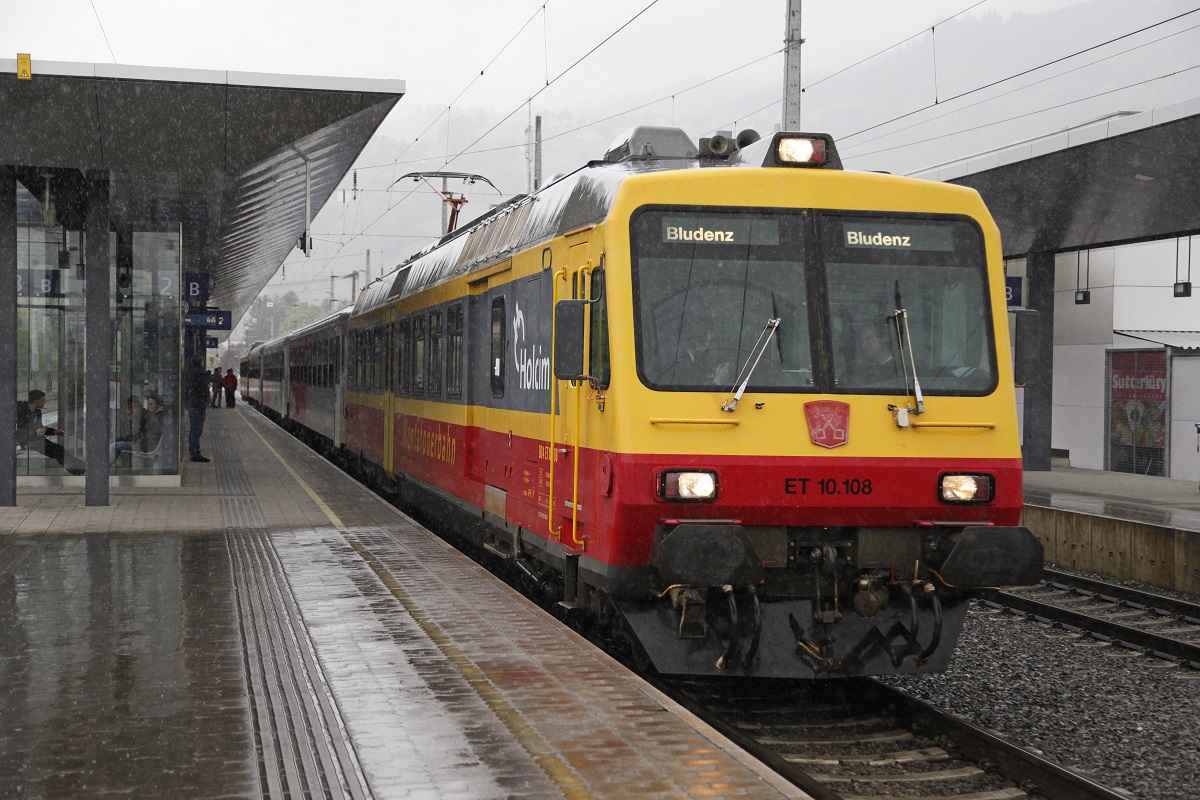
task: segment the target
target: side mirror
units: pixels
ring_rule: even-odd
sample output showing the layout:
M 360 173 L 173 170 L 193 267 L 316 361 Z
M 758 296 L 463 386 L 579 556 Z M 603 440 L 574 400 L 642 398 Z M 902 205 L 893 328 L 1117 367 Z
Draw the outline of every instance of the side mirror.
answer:
M 554 372 L 557 379 L 570 381 L 577 380 L 583 373 L 584 311 L 589 302 L 585 300 L 560 300 L 555 307 L 555 345 Z

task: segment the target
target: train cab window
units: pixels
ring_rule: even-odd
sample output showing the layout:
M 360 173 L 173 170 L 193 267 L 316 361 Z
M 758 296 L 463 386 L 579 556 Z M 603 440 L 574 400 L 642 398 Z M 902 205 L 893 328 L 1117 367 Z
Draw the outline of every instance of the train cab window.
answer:
M 490 321 L 491 341 L 489 368 L 491 395 L 498 398 L 504 396 L 506 344 L 505 300 L 502 296 L 492 300 Z
M 442 371 L 442 314 L 439 310 L 429 314 L 429 327 L 427 395 L 431 397 L 441 397 Z
M 745 209 L 648 207 L 636 213 L 631 222 L 637 369 L 640 380 L 651 388 L 670 391 L 722 391 L 731 389 L 743 365 L 756 362 L 747 387 L 755 391 L 816 391 L 809 321 L 809 301 L 805 268 L 806 214 L 801 211 L 761 211 Z
M 411 391 L 413 395 L 419 396 L 425 394 L 426 378 L 426 342 L 425 317 L 418 316 L 412 319 L 412 370 Z
M 845 215 L 826 212 L 821 217 L 822 247 L 831 320 L 835 386 L 838 391 L 905 392 L 905 367 L 915 372 L 924 394 L 985 394 L 995 388 L 996 372 L 982 233 L 974 222 L 963 218 L 900 217 L 893 215 Z M 897 308 L 904 308 L 907 319 L 897 316 Z
M 409 319 L 397 323 L 396 348 L 396 367 L 397 383 L 396 390 L 398 394 L 406 395 L 410 392 L 411 376 L 411 333 L 412 327 Z
M 607 309 L 607 296 L 604 289 L 604 270 L 600 269 L 592 272 L 589 299 L 596 300 L 590 306 L 589 367 L 590 374 L 596 379 L 599 388 L 604 389 L 609 388 L 611 371 L 609 352 Z
M 462 397 L 462 385 L 464 368 L 463 309 L 462 303 L 447 309 L 447 350 L 445 383 L 447 398 L 457 399 Z

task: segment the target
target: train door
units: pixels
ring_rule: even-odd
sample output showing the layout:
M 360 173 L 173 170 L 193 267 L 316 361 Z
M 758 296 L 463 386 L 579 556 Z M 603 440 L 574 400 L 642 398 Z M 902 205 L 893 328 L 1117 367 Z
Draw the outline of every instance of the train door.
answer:
M 594 519 L 599 450 L 585 446 L 599 433 L 600 409 L 595 402 L 596 387 L 588 375 L 581 375 L 579 380 L 571 381 L 554 380 L 550 482 L 551 533 L 566 545 L 582 550 L 586 548 L 585 533 L 589 519 Z M 590 257 L 590 246 L 588 241 L 575 241 L 569 247 L 565 269 L 555 272 L 555 302 L 565 299 L 592 300 L 596 269 Z M 584 328 L 584 354 L 588 351 L 588 329 Z
M 466 400 L 466 410 L 464 422 L 464 467 L 467 479 L 476 483 L 482 483 L 484 479 L 483 433 L 490 396 L 488 389 L 490 367 L 488 343 L 490 335 L 490 314 L 486 278 L 471 284 L 465 323 L 468 339 L 472 344 L 468 349 Z
M 467 360 L 467 375 L 464 455 L 466 477 L 477 483 L 498 485 L 495 464 L 508 455 L 499 451 L 497 441 L 505 436 L 497 428 L 505 418 L 499 411 L 505 401 L 506 358 L 508 305 L 505 288 L 511 269 L 511 259 L 479 274 L 469 285 L 469 297 L 464 324 L 467 330 L 468 342 L 477 343 L 466 349 L 472 354 Z
M 374 345 L 379 369 L 377 388 L 383 392 L 382 400 L 384 412 L 383 419 L 384 429 L 383 433 L 384 451 L 382 455 L 382 466 L 386 474 L 394 474 L 396 415 L 398 408 L 395 389 L 396 363 L 396 352 L 393 321 L 388 321 L 376 329 Z
M 341 447 L 345 442 L 346 416 L 346 375 L 343 368 L 345 361 L 345 341 L 346 337 L 343 333 L 339 333 L 332 339 L 331 375 L 334 397 L 333 443 L 335 447 Z

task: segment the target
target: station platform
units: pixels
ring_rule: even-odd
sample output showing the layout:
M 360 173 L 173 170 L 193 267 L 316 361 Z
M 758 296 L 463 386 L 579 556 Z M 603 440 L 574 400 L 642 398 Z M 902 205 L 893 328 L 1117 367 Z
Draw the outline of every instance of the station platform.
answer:
M 0 797 L 613 798 L 808 797 L 600 651 L 247 407 L 210 410 L 202 444 L 212 463 L 186 463 L 180 487 L 113 489 L 108 507 L 86 507 L 80 487 L 22 489 L 15 507 L 0 509 Z
M 1200 532 L 1200 487 L 1197 482 L 1108 471 L 1074 468 L 1055 458 L 1050 471 L 1025 471 L 1024 476 L 1024 497 L 1026 505 L 1033 505 L 1182 530 Z

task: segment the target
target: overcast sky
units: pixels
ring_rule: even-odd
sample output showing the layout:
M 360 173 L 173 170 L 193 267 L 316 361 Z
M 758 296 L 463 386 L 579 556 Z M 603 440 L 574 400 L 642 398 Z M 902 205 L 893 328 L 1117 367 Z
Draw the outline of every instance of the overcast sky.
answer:
M 311 259 L 294 252 L 268 291 L 293 290 L 314 301 L 329 301 L 329 276 L 361 268 L 371 248 L 374 274 L 424 246 L 439 231 L 438 199 L 412 184 L 388 188 L 405 171 L 443 167 L 486 174 L 507 196 L 527 190 L 528 166 L 522 143 L 531 113 L 544 116 L 546 175 L 600 156 L 615 134 L 633 124 L 676 124 L 694 137 L 750 126 L 767 133 L 780 121 L 786 0 L 604 0 L 491 0 L 356 2 L 217 0 L 195 3 L 131 0 L 0 1 L 0 57 L 28 52 L 37 59 L 298 74 L 404 79 L 408 90 L 358 164 L 360 196 L 336 194 L 313 224 L 319 247 Z M 1084 122 L 1117 111 L 1140 111 L 1200 94 L 1200 12 L 1071 58 L 1072 54 L 1197 8 L 1195 0 L 845 0 L 804 4 L 804 128 L 834 133 L 848 166 L 902 173 Z M 478 192 L 466 209 L 468 219 L 503 196 Z M 984 90 L 978 88 L 1062 58 L 1066 60 Z

